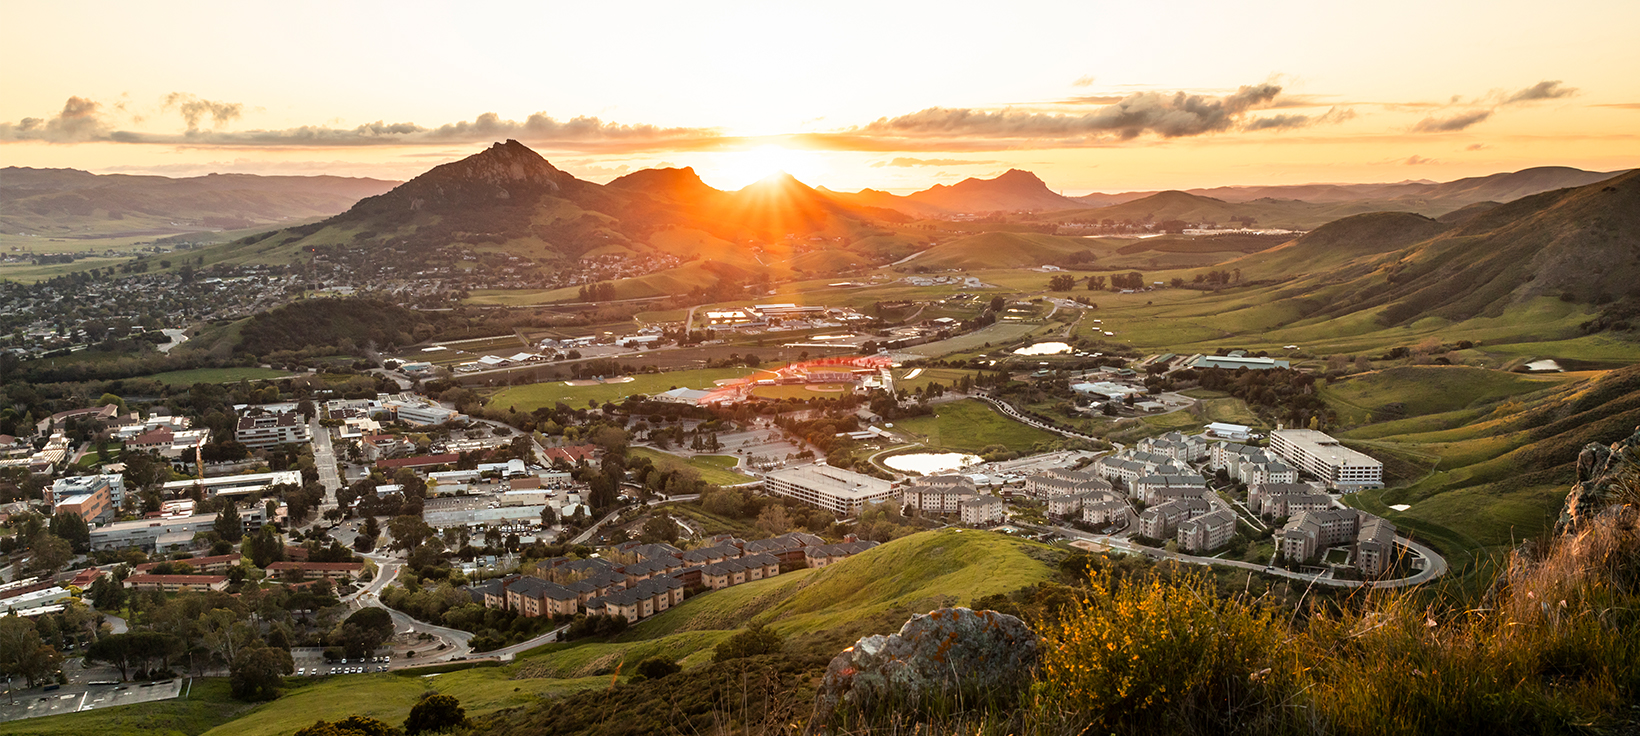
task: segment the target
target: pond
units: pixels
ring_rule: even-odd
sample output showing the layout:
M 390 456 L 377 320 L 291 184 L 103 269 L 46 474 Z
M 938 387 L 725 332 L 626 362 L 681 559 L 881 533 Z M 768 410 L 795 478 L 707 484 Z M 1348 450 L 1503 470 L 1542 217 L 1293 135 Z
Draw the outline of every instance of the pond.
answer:
M 934 475 L 960 469 L 981 462 L 981 457 L 970 454 L 951 452 L 947 453 L 915 453 L 891 456 L 882 460 L 884 465 L 899 471 L 924 475 Z
M 1027 347 L 1014 350 L 1012 354 L 1028 356 L 1053 355 L 1069 353 L 1073 350 L 1069 344 L 1062 342 L 1041 342 Z

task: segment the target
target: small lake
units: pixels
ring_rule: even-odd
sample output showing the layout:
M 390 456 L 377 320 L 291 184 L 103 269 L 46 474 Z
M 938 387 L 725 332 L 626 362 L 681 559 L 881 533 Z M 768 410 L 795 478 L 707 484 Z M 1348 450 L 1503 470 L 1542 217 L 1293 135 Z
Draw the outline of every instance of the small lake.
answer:
M 953 453 L 916 453 L 891 456 L 882 460 L 884 465 L 899 471 L 924 475 L 935 475 L 963 468 L 981 462 L 981 458 L 975 454 Z
M 1072 352 L 1072 348 L 1069 344 L 1062 342 L 1041 342 L 1027 347 L 1014 350 L 1013 354 L 1025 356 L 1035 356 L 1063 354 Z

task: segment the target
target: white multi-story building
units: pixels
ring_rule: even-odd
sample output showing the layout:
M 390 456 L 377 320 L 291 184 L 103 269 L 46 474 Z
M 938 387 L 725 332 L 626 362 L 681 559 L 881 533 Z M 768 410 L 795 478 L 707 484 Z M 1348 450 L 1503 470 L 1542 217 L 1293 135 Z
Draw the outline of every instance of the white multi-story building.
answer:
M 291 485 L 299 487 L 303 484 L 301 473 L 297 471 L 281 471 L 277 472 L 224 476 L 168 482 L 163 485 L 162 489 L 165 496 L 179 496 L 190 495 L 196 485 L 204 498 L 213 498 L 220 495 L 234 495 L 257 494 L 275 485 Z
M 293 413 L 241 417 L 238 423 L 234 439 L 249 448 L 256 449 L 292 443 L 307 443 L 311 438 L 307 424 L 300 415 Z
M 851 516 L 867 503 L 894 500 L 896 493 L 893 482 L 821 464 L 803 466 L 776 470 L 766 475 L 765 484 L 768 490 L 844 516 Z
M 111 503 L 116 508 L 123 506 L 125 498 L 125 485 L 122 475 L 109 473 L 98 475 L 90 475 L 67 477 L 56 480 L 50 489 L 51 497 L 46 499 L 49 503 L 74 495 L 95 493 L 99 488 L 107 488 Z
M 964 502 L 961 507 L 961 516 L 963 523 L 973 526 L 989 526 L 1002 522 L 1004 518 L 1004 505 L 1001 499 L 991 496 L 981 495 Z
M 1281 457 L 1304 471 L 1322 479 L 1331 487 L 1348 492 L 1383 487 L 1383 466 L 1381 462 L 1367 455 L 1342 446 L 1337 440 L 1319 431 L 1303 429 L 1283 429 L 1271 433 L 1270 449 Z

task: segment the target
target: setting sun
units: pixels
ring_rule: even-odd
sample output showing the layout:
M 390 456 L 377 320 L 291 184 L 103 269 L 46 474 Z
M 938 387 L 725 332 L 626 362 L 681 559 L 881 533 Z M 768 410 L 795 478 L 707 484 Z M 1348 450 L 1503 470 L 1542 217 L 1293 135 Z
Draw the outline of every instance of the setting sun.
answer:
M 831 170 L 824 156 L 814 151 L 787 148 L 771 143 L 747 150 L 713 155 L 709 161 L 697 167 L 702 180 L 715 187 L 727 190 L 739 189 L 779 172 L 785 172 L 804 182 L 817 183 L 819 178 Z

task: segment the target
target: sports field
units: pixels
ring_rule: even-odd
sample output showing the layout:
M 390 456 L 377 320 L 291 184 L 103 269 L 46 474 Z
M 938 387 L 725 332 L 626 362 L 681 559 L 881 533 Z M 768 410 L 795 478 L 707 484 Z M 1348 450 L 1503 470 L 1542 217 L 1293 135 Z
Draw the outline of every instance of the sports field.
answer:
M 556 381 L 504 388 L 492 395 L 486 405 L 495 408 L 515 408 L 523 413 L 542 407 L 549 407 L 561 402 L 573 406 L 585 406 L 588 401 L 613 402 L 638 394 L 651 396 L 675 388 L 710 389 L 716 387 L 716 380 L 747 377 L 758 371 L 746 368 L 714 368 L 651 374 L 636 374 L 630 382 L 600 384 L 588 386 L 570 386 L 564 381 Z

